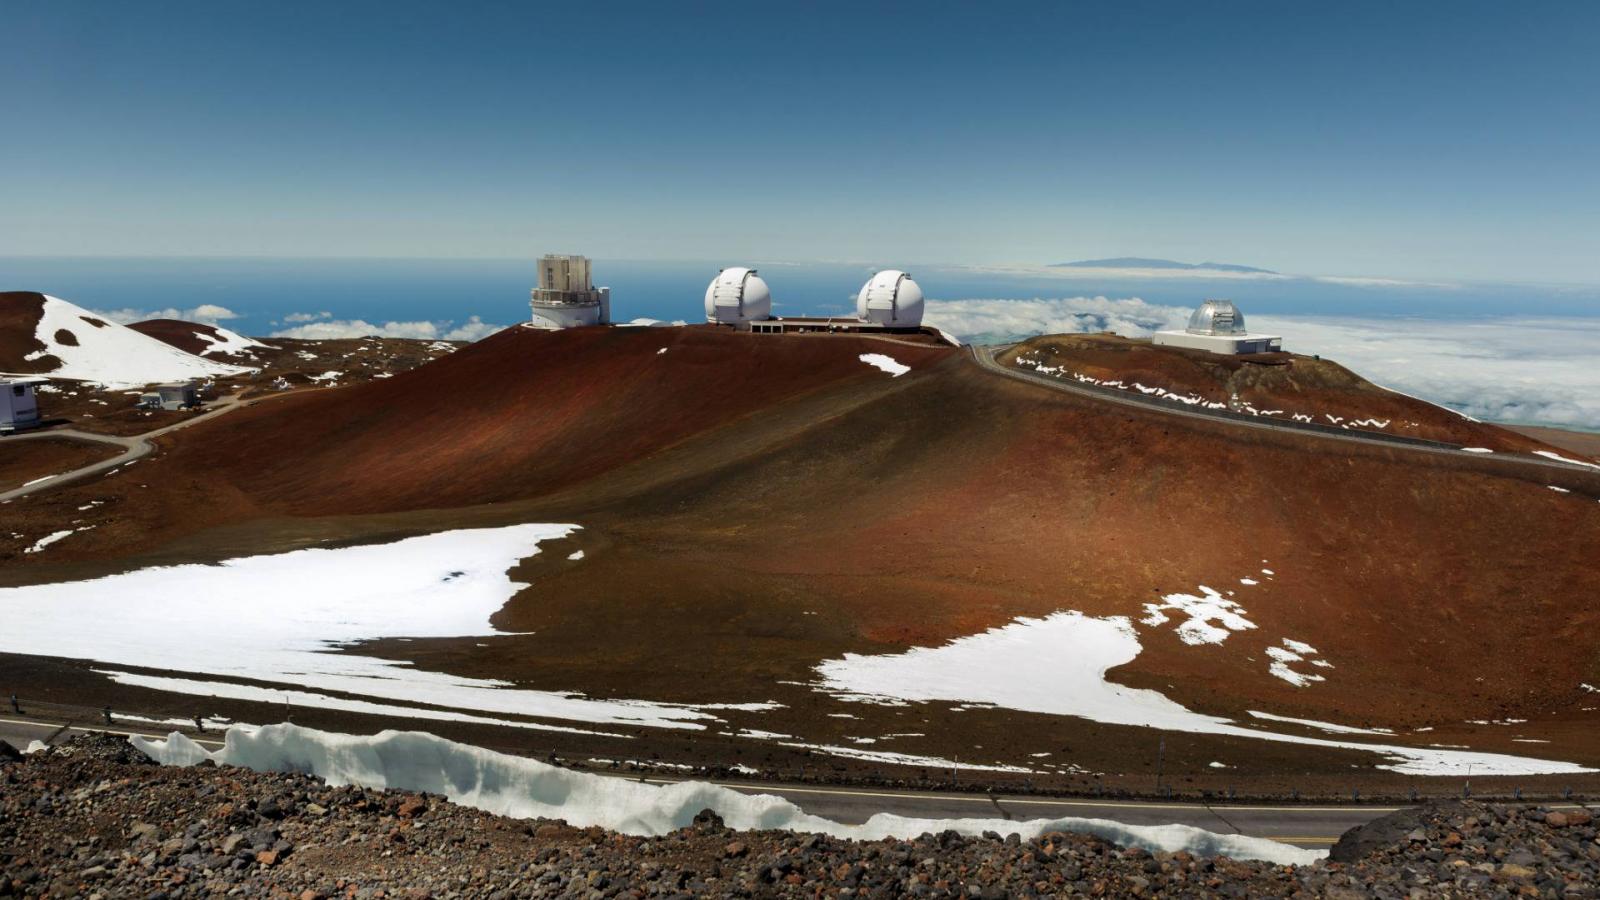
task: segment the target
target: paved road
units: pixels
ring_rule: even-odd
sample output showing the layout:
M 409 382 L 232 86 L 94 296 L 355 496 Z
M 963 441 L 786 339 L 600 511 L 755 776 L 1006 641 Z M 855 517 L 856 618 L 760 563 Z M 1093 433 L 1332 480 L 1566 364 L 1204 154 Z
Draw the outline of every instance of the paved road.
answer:
M 1150 412 L 1203 420 L 1235 427 L 1291 433 L 1314 438 L 1481 460 L 1488 455 L 1468 452 L 1451 446 L 1395 441 L 1382 435 L 1315 430 L 1268 418 L 1233 418 L 1133 395 L 1123 396 L 1105 389 L 1093 389 L 1054 377 L 1004 365 L 995 360 L 996 347 L 969 345 L 973 360 L 982 368 L 992 373 L 1028 383 L 1061 391 L 1100 402 L 1124 406 Z M 1570 473 L 1596 474 L 1596 467 L 1577 463 L 1565 463 L 1545 458 L 1496 452 L 1492 457 L 1496 461 Z
M 84 466 L 39 482 L 0 493 L 0 502 L 51 489 L 95 475 L 132 462 L 146 456 L 154 450 L 154 439 L 166 434 L 223 414 L 233 409 L 251 405 L 257 401 L 241 401 L 238 395 L 228 395 L 210 404 L 207 410 L 177 423 L 134 436 L 120 436 L 100 434 L 67 428 L 56 428 L 25 432 L 0 438 L 0 446 L 17 441 L 51 439 L 65 439 L 107 444 L 122 447 L 124 452 L 115 457 Z
M 1392 811 L 1393 807 L 1357 806 L 1255 806 L 1103 801 L 1084 799 L 1011 798 L 1003 795 L 921 792 L 741 782 L 715 782 L 740 792 L 773 794 L 786 798 L 810 813 L 845 823 L 860 823 L 880 811 L 916 818 L 1007 818 L 1020 820 L 1064 817 L 1097 818 L 1142 825 L 1183 823 L 1223 833 L 1241 832 L 1313 848 L 1325 848 L 1350 828 Z M 142 726 L 124 719 L 109 727 L 74 724 L 69 720 L 7 716 L 0 719 L 0 738 L 22 748 L 35 739 L 55 744 L 77 733 L 100 731 L 121 735 L 138 734 L 163 735 L 173 729 L 156 725 Z M 221 747 L 218 736 L 194 736 L 204 747 Z M 647 778 L 650 783 L 665 784 L 685 779 Z

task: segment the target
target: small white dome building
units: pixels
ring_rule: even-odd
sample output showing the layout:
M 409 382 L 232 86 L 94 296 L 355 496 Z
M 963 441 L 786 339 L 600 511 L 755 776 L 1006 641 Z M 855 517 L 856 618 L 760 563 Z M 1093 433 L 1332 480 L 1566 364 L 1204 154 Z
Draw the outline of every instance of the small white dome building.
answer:
M 885 270 L 876 273 L 860 290 L 857 297 L 857 317 L 863 322 L 896 328 L 919 328 L 923 317 L 924 299 L 922 290 L 907 273 L 897 270 Z
M 707 288 L 705 296 L 706 319 L 710 323 L 738 326 L 771 318 L 772 301 L 770 289 L 754 268 L 732 267 L 722 270 Z
M 1243 315 L 1231 300 L 1207 299 L 1192 313 L 1185 331 L 1168 330 L 1156 332 L 1153 337 L 1153 344 L 1208 351 L 1214 353 L 1233 355 L 1282 351 L 1282 340 L 1280 336 L 1248 332 Z

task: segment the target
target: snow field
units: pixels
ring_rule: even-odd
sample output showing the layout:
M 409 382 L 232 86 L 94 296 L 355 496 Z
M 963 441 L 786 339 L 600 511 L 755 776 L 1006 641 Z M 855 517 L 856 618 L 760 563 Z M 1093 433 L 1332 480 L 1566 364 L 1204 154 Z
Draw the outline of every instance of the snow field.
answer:
M 1053 830 L 1094 834 L 1125 846 L 1264 860 L 1280 864 L 1310 864 L 1324 855 L 1259 838 L 1222 835 L 1183 825 L 1135 826 L 1103 820 L 1070 818 L 1019 822 L 1000 819 L 922 819 L 879 813 L 860 825 L 846 825 L 806 813 L 788 801 L 769 795 L 751 795 L 703 782 L 691 781 L 659 786 L 626 779 L 562 769 L 531 759 L 501 754 L 419 732 L 385 731 L 370 737 L 316 731 L 286 723 L 258 728 L 230 727 L 223 748 L 211 754 L 178 732 L 163 739 L 130 737 L 131 744 L 161 764 L 188 766 L 207 760 L 259 770 L 312 774 L 336 786 L 347 784 L 441 794 L 462 805 L 516 818 L 561 818 L 578 827 L 598 826 L 632 835 L 661 835 L 690 825 L 700 809 L 713 808 L 730 827 L 743 830 L 781 829 L 863 840 L 904 838 L 951 829 L 973 837 L 987 830 L 1029 838 Z
M 539 541 L 570 535 L 577 525 L 526 524 L 506 527 L 450 531 L 376 544 L 228 559 L 215 564 L 154 567 L 96 579 L 0 589 L 0 651 L 94 661 L 113 680 L 188 693 L 282 702 L 286 691 L 236 683 L 240 680 L 286 685 L 300 703 L 429 718 L 460 718 L 465 714 L 422 709 L 420 705 L 490 714 L 699 730 L 715 717 L 696 709 L 639 701 L 594 700 L 568 693 L 519 689 L 504 682 L 422 671 L 404 663 L 335 650 L 363 641 L 384 638 L 485 637 L 497 634 L 487 620 L 526 584 L 511 581 L 506 572 L 516 561 L 539 553 Z M 192 673 L 201 677 L 136 675 L 126 667 Z

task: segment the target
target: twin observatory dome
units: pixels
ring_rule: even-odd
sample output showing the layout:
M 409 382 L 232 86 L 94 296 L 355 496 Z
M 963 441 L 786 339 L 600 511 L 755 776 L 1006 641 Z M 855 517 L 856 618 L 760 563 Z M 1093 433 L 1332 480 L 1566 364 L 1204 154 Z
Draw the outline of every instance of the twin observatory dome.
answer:
M 705 292 L 705 314 L 708 322 L 759 331 L 786 330 L 773 323 L 797 327 L 831 322 L 838 326 L 875 326 L 885 330 L 920 329 L 924 307 L 924 293 L 911 276 L 901 270 L 882 270 L 873 275 L 857 293 L 855 321 L 837 318 L 795 317 L 776 318 L 772 316 L 772 294 L 767 284 L 752 267 L 733 267 L 722 270 L 712 281 Z

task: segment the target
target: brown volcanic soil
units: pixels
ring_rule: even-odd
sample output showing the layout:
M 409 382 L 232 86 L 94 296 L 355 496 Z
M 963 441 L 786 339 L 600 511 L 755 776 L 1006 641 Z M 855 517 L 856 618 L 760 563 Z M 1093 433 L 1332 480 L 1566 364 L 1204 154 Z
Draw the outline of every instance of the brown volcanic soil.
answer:
M 95 444 L 79 441 L 48 439 L 17 440 L 0 437 L 0 491 L 8 490 L 45 476 L 58 474 L 114 456 L 121 452 L 120 448 L 104 444 Z
M 1549 449 L 1547 443 L 1495 426 L 1476 422 L 1444 408 L 1379 387 L 1333 361 L 1290 353 L 1273 353 L 1232 356 L 1164 346 L 1108 334 L 1037 336 L 1000 353 L 1001 362 L 1031 371 L 1033 366 L 1017 365 L 1021 357 L 1066 371 L 1055 376 L 1071 380 L 1071 372 L 1101 381 L 1123 381 L 1131 393 L 1135 383 L 1226 405 L 1236 393 L 1243 403 L 1258 410 L 1279 411 L 1275 418 L 1287 418 L 1297 413 L 1312 417 L 1318 425 L 1335 425 L 1329 415 L 1350 422 L 1376 419 L 1389 424 L 1348 424 L 1350 428 L 1512 452 Z
M 838 336 L 757 336 L 691 329 L 511 330 L 420 370 L 362 386 L 295 397 L 230 414 L 173 436 L 170 452 L 127 475 L 29 498 L 7 507 L 31 541 L 92 497 L 112 497 L 97 528 L 27 559 L 0 543 L 0 584 L 78 576 L 134 565 L 517 521 L 577 521 L 585 529 L 512 570 L 530 585 L 495 620 L 512 634 L 489 640 L 382 642 L 363 649 L 434 669 L 597 695 L 689 702 L 779 700 L 781 713 L 727 713 L 731 726 L 790 733 L 802 742 L 850 747 L 850 737 L 879 738 L 866 748 L 1036 765 L 1039 779 L 1088 786 L 1090 776 L 1044 769 L 1061 764 L 1148 781 L 1156 735 L 1146 730 L 938 702 L 897 708 L 840 702 L 807 688 L 819 660 L 937 644 L 1026 616 L 1066 610 L 1141 618 L 1143 603 L 1204 584 L 1233 592 L 1257 626 L 1216 646 L 1185 646 L 1168 627 L 1139 629 L 1143 653 L 1112 676 L 1205 712 L 1241 718 L 1247 710 L 1402 730 L 1393 742 L 1442 743 L 1600 765 L 1600 706 L 1577 686 L 1600 681 L 1600 477 L 1382 447 L 1363 447 L 1119 408 L 986 374 L 952 351 Z M 1168 771 L 1195 784 L 1342 789 L 1356 775 L 1399 789 L 1412 779 L 1371 770 L 1371 755 L 1198 735 L 1168 735 Z M 739 749 L 779 769 L 805 764 L 798 751 L 720 734 L 635 741 L 631 753 L 725 762 Z M 1265 650 L 1287 637 L 1314 645 L 1333 665 L 1325 682 L 1298 689 L 1268 674 Z M 51 667 L 50 687 L 62 698 L 97 704 L 107 688 Z M 894 380 L 856 360 L 861 352 L 888 352 L 914 369 Z M 811 755 L 817 768 L 879 769 Z M 7 666 L 15 683 L 43 666 Z M 1573 779 L 1520 779 L 1556 790 Z
M 858 354 L 883 350 L 882 344 L 853 338 L 835 344 L 801 337 L 787 342 L 787 353 L 773 354 L 762 338 L 706 329 L 594 328 L 560 334 L 514 327 L 484 340 L 472 350 L 395 378 L 282 406 L 283 411 L 243 414 L 204 443 L 192 442 L 180 452 L 187 466 L 232 470 L 236 485 L 258 501 L 298 515 L 377 512 L 486 503 L 539 495 L 645 456 L 692 435 L 839 381 L 889 381 L 887 376 L 857 360 Z M 913 366 L 954 354 L 950 348 L 895 346 L 895 355 Z M 305 417 L 292 429 L 281 428 L 283 415 Z
M 1552 446 L 1570 456 L 1574 455 L 1583 460 L 1600 462 L 1600 433 L 1584 432 L 1537 426 L 1506 425 L 1502 427 Z
M 43 357 L 32 360 L 25 359 L 30 354 L 47 348 L 34 336 L 43 311 L 44 296 L 35 292 L 15 292 L 0 292 L 0 372 L 23 373 L 45 372 L 54 369 L 61 362 L 53 357 Z

